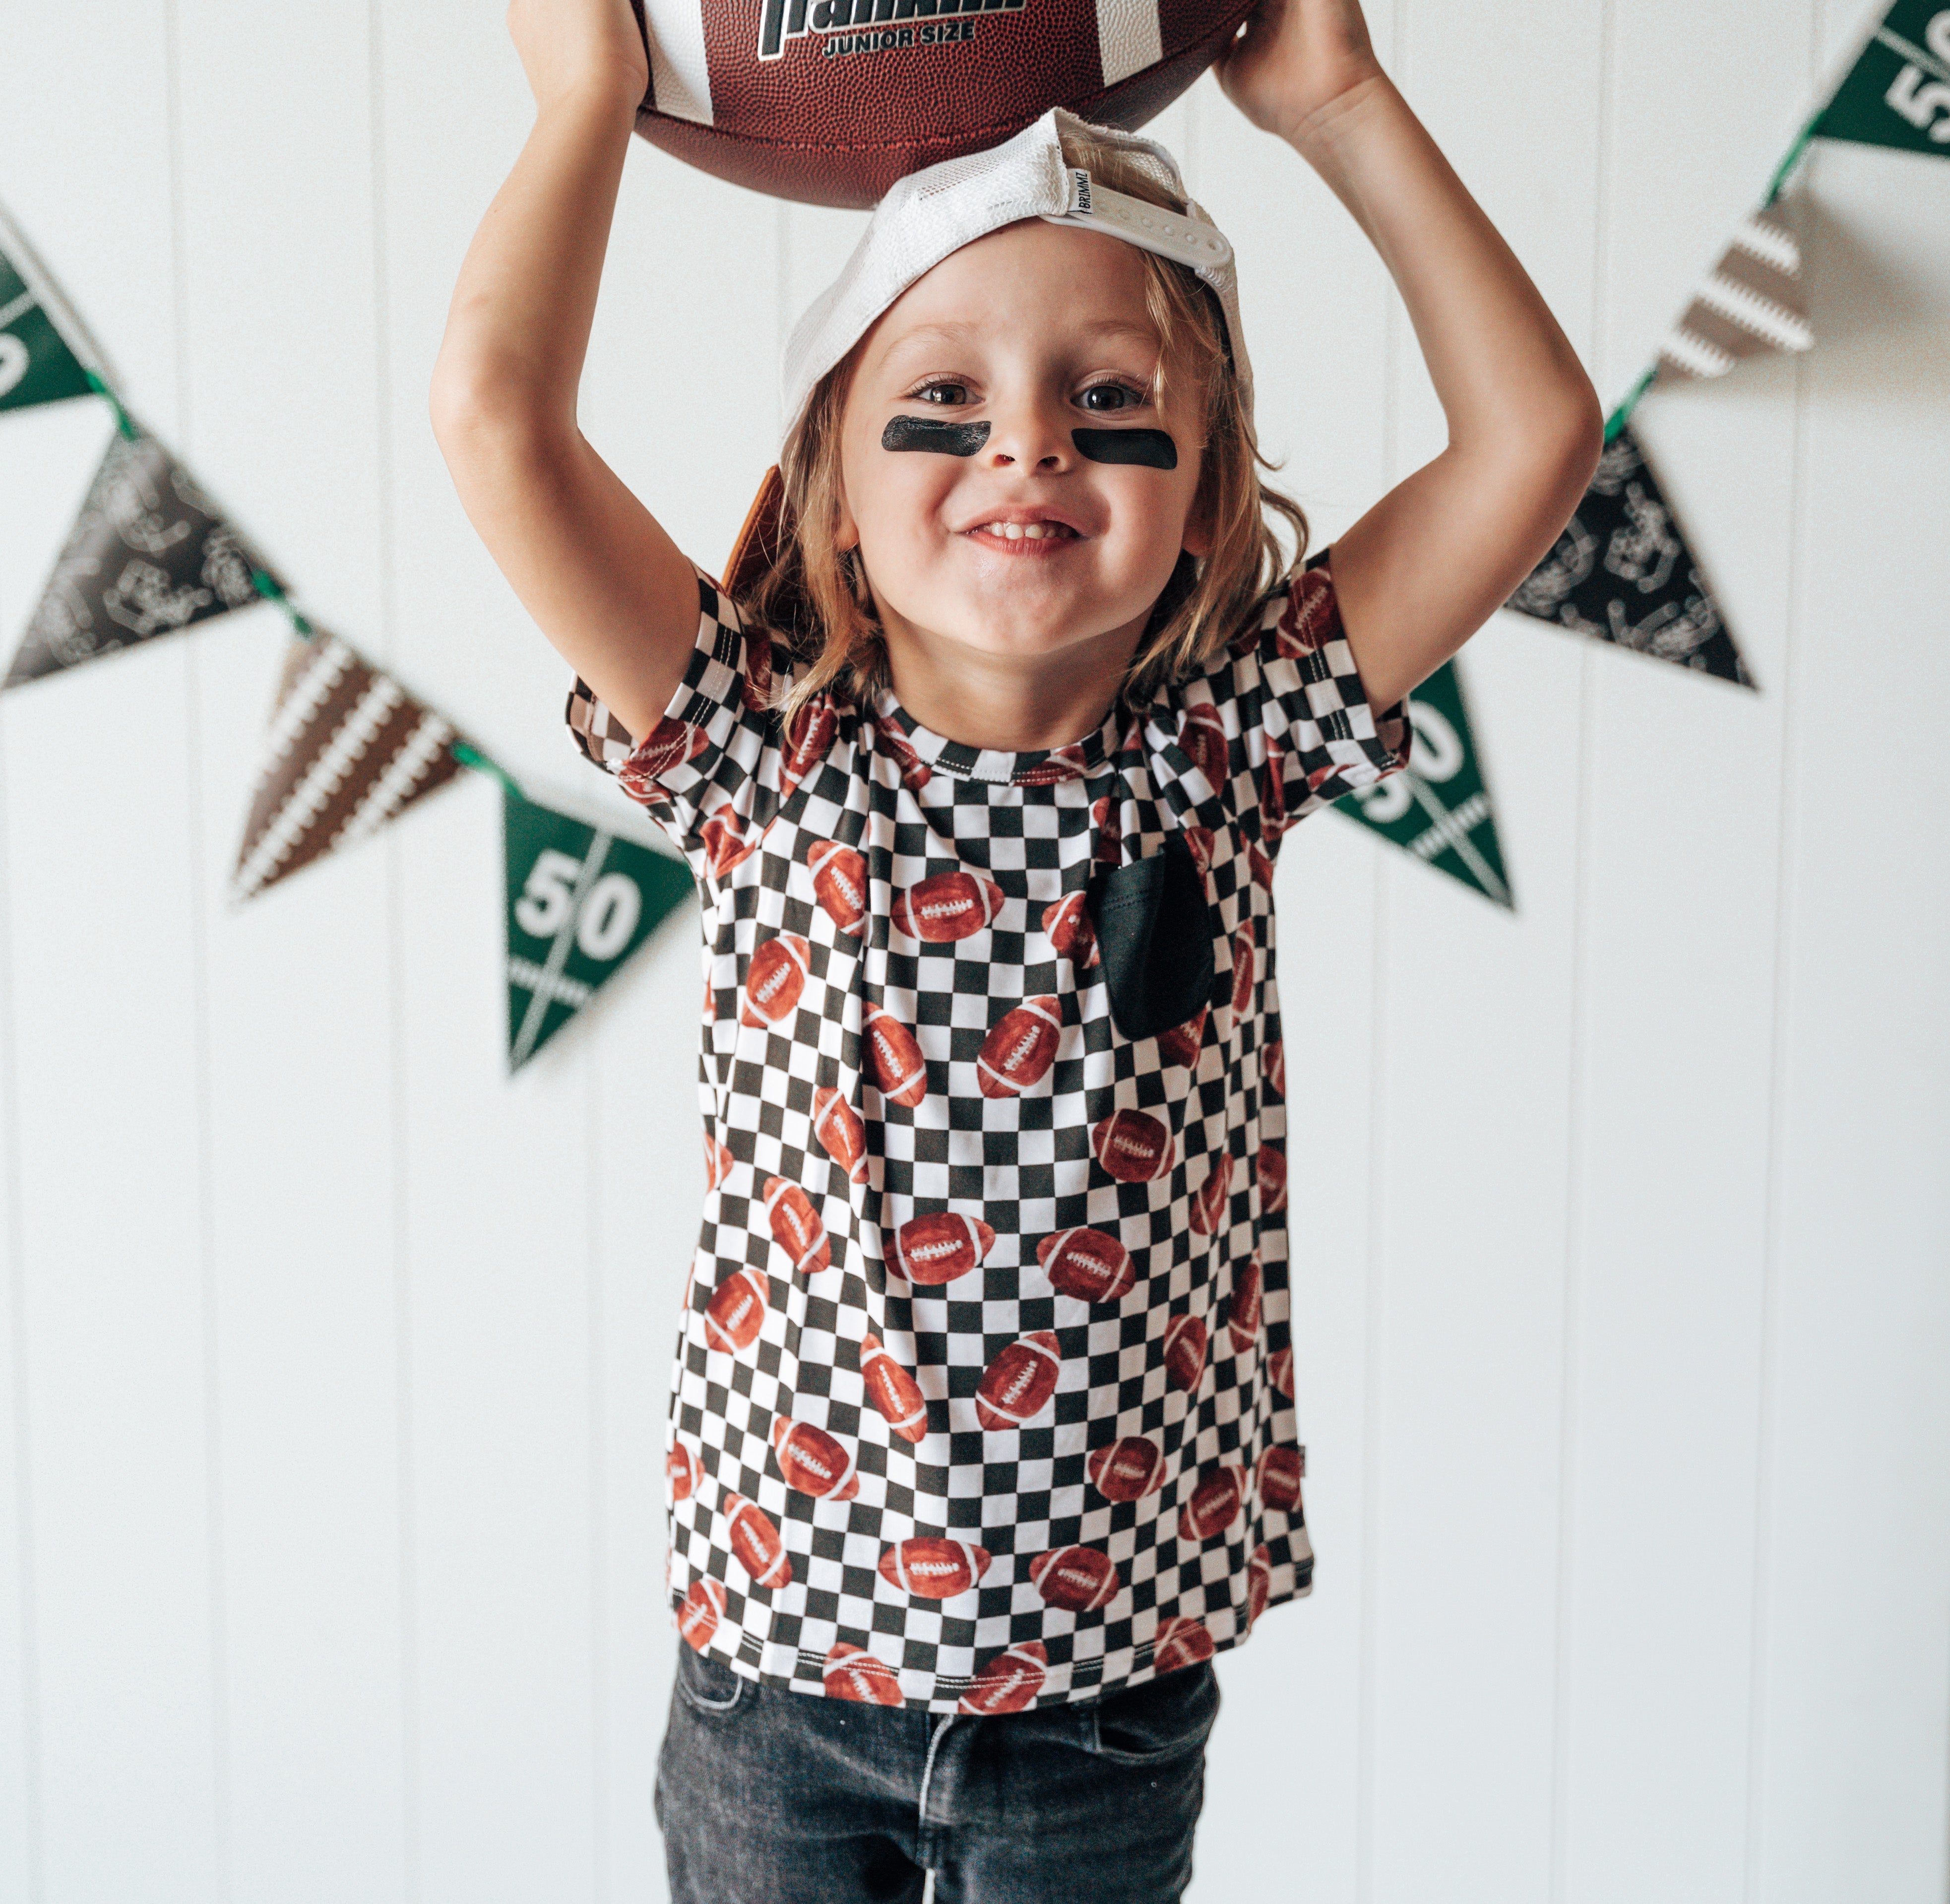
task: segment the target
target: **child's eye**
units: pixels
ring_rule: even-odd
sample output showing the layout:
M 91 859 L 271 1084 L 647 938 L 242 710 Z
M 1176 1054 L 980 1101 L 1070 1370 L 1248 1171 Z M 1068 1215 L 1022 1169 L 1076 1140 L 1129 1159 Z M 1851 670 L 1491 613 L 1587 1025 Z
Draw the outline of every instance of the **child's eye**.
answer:
M 904 400 L 939 407 L 952 407 L 965 404 L 968 400 L 967 386 L 945 379 L 924 384 L 911 393 Z
M 1078 400 L 1083 408 L 1098 413 L 1112 413 L 1142 404 L 1146 393 L 1122 382 L 1107 382 L 1090 386 L 1080 393 Z

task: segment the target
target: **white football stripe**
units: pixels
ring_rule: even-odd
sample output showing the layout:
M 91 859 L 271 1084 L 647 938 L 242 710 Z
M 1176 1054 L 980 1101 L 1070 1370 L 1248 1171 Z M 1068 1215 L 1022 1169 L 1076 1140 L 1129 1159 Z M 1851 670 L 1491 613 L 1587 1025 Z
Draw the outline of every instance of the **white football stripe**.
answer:
M 1098 0 L 1097 14 L 1103 83 L 1107 88 L 1159 62 L 1163 56 L 1157 0 Z
M 660 114 L 709 126 L 714 123 L 702 17 L 702 0 L 644 0 L 654 105 Z

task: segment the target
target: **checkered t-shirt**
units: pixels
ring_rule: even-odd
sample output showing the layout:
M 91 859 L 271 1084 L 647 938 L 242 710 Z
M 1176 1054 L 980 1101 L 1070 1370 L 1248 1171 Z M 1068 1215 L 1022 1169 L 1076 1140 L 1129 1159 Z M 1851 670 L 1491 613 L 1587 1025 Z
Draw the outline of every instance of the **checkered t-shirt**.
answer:
M 930 734 L 889 699 L 867 710 L 827 696 L 784 723 L 773 706 L 791 659 L 701 573 L 698 640 L 665 719 L 638 747 L 579 681 L 569 703 L 577 737 L 680 844 L 702 894 L 705 980 L 700 1080 L 709 1188 L 678 1349 L 668 1444 L 671 1597 L 683 1636 L 747 1678 L 805 1691 L 937 1711 L 1000 1712 L 1098 1695 L 1237 1644 L 1263 1609 L 1310 1588 L 1288 1312 L 1285 1072 L 1274 970 L 1272 859 L 1288 826 L 1406 759 L 1403 709 L 1371 710 L 1338 619 L 1329 569 L 1320 559 L 1263 603 L 1206 671 L 1069 746 L 1026 755 L 980 750 Z M 1145 1001 L 1176 988 L 1176 1022 L 1146 1023 Z M 1174 890 L 1146 860 L 1185 869 Z

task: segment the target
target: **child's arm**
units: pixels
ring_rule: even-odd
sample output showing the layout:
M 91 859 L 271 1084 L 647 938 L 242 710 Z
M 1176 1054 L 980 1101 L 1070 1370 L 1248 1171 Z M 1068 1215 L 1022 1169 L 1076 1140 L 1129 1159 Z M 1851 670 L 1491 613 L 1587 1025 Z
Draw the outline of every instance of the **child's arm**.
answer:
M 1448 447 L 1400 484 L 1335 541 L 1332 568 L 1344 628 L 1371 702 L 1388 706 L 1457 650 L 1547 553 L 1582 496 L 1602 448 L 1603 413 L 1588 377 L 1534 285 L 1375 60 L 1357 0 L 1264 0 L 1220 68 L 1221 84 L 1252 122 L 1288 139 L 1324 178 L 1374 243 L 1402 294 L 1448 424 Z
M 434 427 L 463 505 L 489 550 L 545 634 L 637 739 L 654 728 L 681 679 L 699 624 L 698 586 L 690 562 L 584 439 L 577 422 L 577 396 L 621 169 L 648 76 L 645 48 L 628 0 L 512 0 L 507 20 L 537 101 L 537 122 L 514 167 L 481 222 L 460 273 L 430 394 Z

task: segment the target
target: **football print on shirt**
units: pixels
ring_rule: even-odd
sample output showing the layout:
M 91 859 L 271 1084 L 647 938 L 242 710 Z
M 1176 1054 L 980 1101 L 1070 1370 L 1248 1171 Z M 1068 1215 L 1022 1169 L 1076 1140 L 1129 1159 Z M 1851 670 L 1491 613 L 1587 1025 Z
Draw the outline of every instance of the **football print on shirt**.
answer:
M 754 677 L 787 692 L 793 664 L 702 578 L 698 645 L 664 723 L 638 752 L 585 689 L 571 699 L 575 729 L 687 854 L 704 894 L 706 1202 L 674 1371 L 670 1504 L 671 1606 L 687 1640 L 762 1682 L 868 1703 L 990 1714 L 1095 1696 L 1237 1644 L 1258 1611 L 1309 1590 L 1313 1557 L 1301 1513 L 1287 1263 L 1285 1081 L 1269 866 L 1285 827 L 1395 763 L 1406 728 L 1363 700 L 1324 575 L 1314 578 L 1297 646 L 1291 594 L 1275 595 L 1203 678 L 1068 746 L 1029 756 L 988 753 L 928 734 L 889 700 L 861 711 L 829 693 L 783 729 Z M 1213 934 L 1213 994 L 1179 1025 L 1133 1040 L 1111 1020 L 1091 902 L 1104 871 L 1159 855 L 1176 832 L 1192 852 Z

